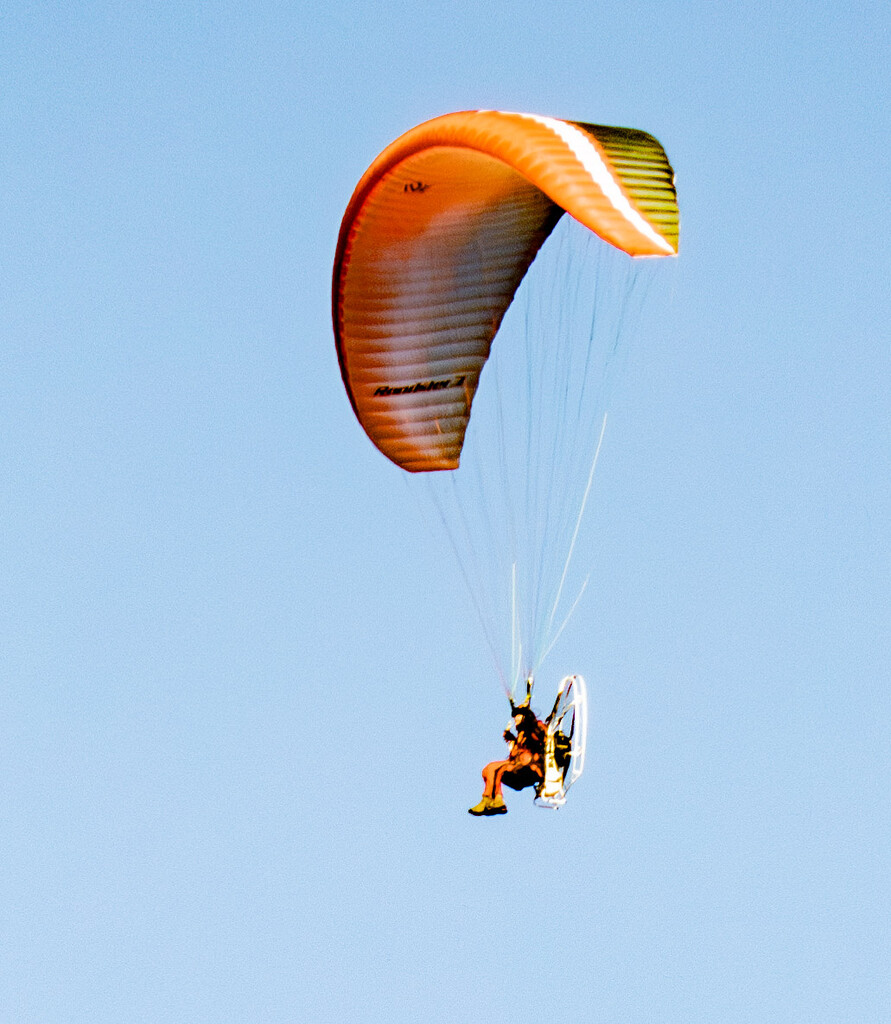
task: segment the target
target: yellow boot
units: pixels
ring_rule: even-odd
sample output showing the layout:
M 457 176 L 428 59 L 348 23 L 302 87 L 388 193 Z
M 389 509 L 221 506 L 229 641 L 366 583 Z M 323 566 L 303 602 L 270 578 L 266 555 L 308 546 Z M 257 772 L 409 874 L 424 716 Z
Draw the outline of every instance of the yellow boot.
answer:
M 507 813 L 507 808 L 504 800 L 502 796 L 491 798 L 483 796 L 480 802 L 468 811 L 475 816 L 487 816 Z

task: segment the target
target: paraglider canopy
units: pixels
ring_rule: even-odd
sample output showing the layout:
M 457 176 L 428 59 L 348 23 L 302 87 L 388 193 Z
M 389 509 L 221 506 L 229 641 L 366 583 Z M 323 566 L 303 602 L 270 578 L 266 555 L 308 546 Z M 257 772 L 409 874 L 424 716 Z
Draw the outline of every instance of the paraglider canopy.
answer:
M 376 158 L 357 186 L 342 222 L 333 274 L 333 319 L 341 371 L 354 411 L 373 443 L 393 462 L 412 473 L 457 469 L 480 373 L 502 319 L 528 267 L 564 211 L 605 240 L 632 256 L 671 256 L 677 252 L 678 216 L 672 169 L 660 144 L 644 132 L 500 111 L 469 111 L 440 116 L 405 133 Z

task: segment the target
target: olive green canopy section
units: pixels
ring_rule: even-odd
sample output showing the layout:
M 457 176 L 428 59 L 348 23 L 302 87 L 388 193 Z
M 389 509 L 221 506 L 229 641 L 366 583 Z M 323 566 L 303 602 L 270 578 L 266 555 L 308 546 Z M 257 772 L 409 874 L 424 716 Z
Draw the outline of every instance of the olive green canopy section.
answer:
M 574 122 L 576 126 L 592 136 L 600 146 L 626 193 L 643 215 L 677 251 L 679 238 L 679 216 L 673 170 L 660 143 L 647 133 L 638 130 Z

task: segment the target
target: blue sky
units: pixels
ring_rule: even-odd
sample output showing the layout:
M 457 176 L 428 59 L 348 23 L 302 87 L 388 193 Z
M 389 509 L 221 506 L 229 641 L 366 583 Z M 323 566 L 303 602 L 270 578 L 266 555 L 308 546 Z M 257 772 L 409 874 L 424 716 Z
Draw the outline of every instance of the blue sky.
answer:
M 319 9 L 263 1 L 249 4 L 8 4 L 0 23 L 2 167 L 0 310 L 0 805 L 2 809 L 0 1021 L 21 1024 L 305 1022 L 524 1024 L 551 1014 L 593 1022 L 880 1022 L 891 1018 L 889 591 L 891 487 L 888 81 L 890 24 L 885 4 L 787 3 L 775 10 L 701 3 L 330 3 Z M 341 213 L 367 163 L 397 134 L 438 113 L 480 106 L 642 128 L 662 140 L 677 171 L 683 234 L 670 302 L 650 316 L 616 387 L 581 557 L 597 583 L 562 641 L 560 670 L 583 672 L 593 695 L 588 769 L 564 811 L 547 815 L 516 794 L 505 819 L 471 820 L 481 764 L 500 753 L 505 704 L 449 548 L 356 423 L 341 384 L 330 326 L 330 271 Z

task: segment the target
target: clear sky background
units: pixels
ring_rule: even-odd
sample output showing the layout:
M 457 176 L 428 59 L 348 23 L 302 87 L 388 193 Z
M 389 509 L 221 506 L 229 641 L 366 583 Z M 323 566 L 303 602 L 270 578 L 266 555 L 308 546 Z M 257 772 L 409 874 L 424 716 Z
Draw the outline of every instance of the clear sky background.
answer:
M 0 1016 L 1 1024 L 379 1024 L 526 1024 L 548 1018 L 607 1024 L 882 1024 L 891 1019 L 890 399 L 889 16 L 885 3 L 466 3 L 10 3 L 0 17 Z M 554 673 L 582 671 L 593 693 L 589 764 L 564 811 L 547 814 L 513 793 L 506 818 L 473 820 L 481 764 L 499 754 L 506 707 L 450 551 L 355 421 L 340 380 L 330 324 L 330 272 L 341 212 L 372 157 L 402 131 L 436 114 L 478 106 L 643 128 L 661 139 L 677 171 L 683 222 L 672 300 L 635 345 L 614 395 L 583 556 L 597 582 L 565 637 Z

